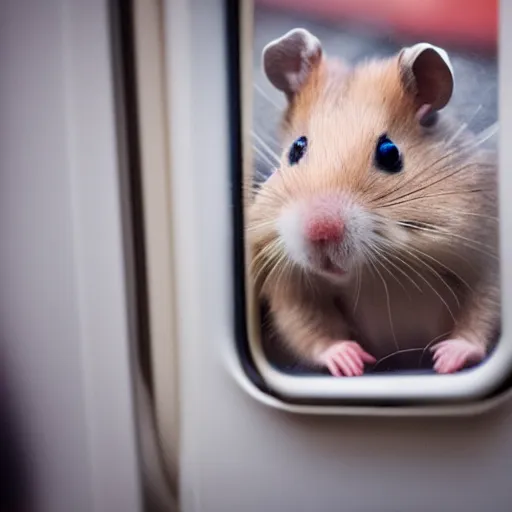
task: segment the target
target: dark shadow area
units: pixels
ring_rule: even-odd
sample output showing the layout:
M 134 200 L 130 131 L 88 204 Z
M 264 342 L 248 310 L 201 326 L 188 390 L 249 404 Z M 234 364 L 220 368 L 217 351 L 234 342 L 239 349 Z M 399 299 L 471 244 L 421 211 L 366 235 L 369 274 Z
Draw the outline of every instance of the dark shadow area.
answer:
M 4 358 L 0 358 L 0 512 L 28 512 L 33 509 L 29 465 L 29 460 L 26 448 L 23 446 L 21 424 L 18 417 L 18 412 L 15 405 L 13 388 L 10 382 Z

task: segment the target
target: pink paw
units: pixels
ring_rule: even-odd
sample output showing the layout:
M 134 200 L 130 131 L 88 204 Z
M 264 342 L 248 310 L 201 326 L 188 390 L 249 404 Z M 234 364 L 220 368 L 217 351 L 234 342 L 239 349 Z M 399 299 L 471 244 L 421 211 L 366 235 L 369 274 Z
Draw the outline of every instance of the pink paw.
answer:
M 462 339 L 452 339 L 441 342 L 432 347 L 434 366 L 435 371 L 442 374 L 453 373 L 463 369 L 467 364 L 480 362 L 485 356 L 485 349 L 466 340 Z
M 361 376 L 364 372 L 364 363 L 375 363 L 376 359 L 362 349 L 358 343 L 351 341 L 342 341 L 333 344 L 327 349 L 321 353 L 318 359 L 320 363 L 327 367 L 333 376 Z

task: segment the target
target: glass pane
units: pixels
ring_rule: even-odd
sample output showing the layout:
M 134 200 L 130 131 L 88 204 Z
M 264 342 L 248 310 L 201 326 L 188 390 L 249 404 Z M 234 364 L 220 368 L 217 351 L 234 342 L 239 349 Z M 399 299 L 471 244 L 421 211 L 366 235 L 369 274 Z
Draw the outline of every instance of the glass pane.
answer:
M 252 252 L 252 274 L 261 303 L 262 343 L 268 361 L 280 370 L 296 374 L 323 373 L 337 376 L 389 372 L 455 373 L 483 362 L 498 341 L 500 330 L 497 199 L 497 2 L 482 0 L 467 3 L 459 0 L 317 1 L 259 0 L 255 2 L 253 120 L 254 192 L 247 216 L 246 232 Z

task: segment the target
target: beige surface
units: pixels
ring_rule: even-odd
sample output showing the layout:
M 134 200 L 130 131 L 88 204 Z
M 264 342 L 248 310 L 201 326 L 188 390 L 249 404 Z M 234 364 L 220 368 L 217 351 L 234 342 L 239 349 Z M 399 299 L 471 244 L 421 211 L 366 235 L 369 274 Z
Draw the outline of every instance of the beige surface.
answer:
M 229 174 L 227 148 L 227 99 L 223 71 L 225 64 L 221 1 L 176 0 L 168 3 L 166 43 L 168 64 L 167 72 L 170 101 L 173 187 L 174 232 L 176 243 L 178 334 L 180 358 L 180 462 L 183 511 L 220 512 L 286 511 L 407 512 L 413 511 L 478 512 L 491 508 L 494 512 L 508 512 L 512 495 L 509 483 L 512 455 L 512 422 L 510 402 L 494 413 L 474 418 L 365 418 L 300 416 L 279 411 L 260 403 L 239 387 L 231 372 L 236 370 L 233 347 L 232 271 L 230 241 Z
M 161 501 L 176 500 L 179 429 L 179 420 L 177 374 L 178 370 L 176 345 L 173 289 L 171 224 L 168 141 L 167 136 L 168 131 L 166 115 L 167 100 L 165 88 L 163 34 L 162 28 L 163 5 L 159 0 L 136 0 L 134 4 L 136 61 L 143 203 L 146 207 L 144 213 L 145 248 L 148 288 L 151 345 L 150 349 L 152 377 L 153 403 L 149 403 L 149 395 L 142 390 L 143 406 L 140 410 L 141 432 L 145 441 L 144 460 L 149 472 L 147 483 Z

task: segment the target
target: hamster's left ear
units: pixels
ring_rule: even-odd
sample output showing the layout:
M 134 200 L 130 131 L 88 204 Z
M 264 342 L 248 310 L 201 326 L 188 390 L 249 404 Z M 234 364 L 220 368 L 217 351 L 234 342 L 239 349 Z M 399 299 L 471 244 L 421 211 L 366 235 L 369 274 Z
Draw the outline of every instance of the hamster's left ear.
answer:
M 297 28 L 290 31 L 279 38 L 267 44 L 263 50 L 262 55 L 263 70 L 271 83 L 278 89 L 285 93 L 289 101 L 301 90 L 311 73 L 321 62 L 323 53 L 320 41 L 306 29 Z
M 410 47 L 402 49 L 398 56 L 402 82 L 406 90 L 415 95 L 418 111 L 417 117 L 420 123 L 425 126 L 432 124 L 438 111 L 445 107 L 451 98 L 454 86 L 453 68 L 448 55 L 445 50 L 427 43 L 420 43 Z

